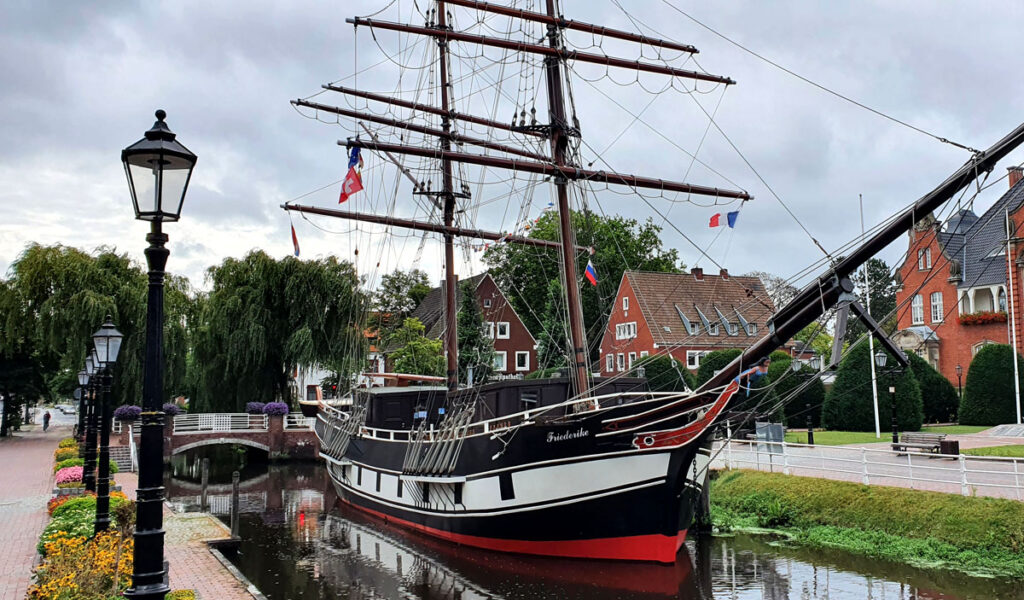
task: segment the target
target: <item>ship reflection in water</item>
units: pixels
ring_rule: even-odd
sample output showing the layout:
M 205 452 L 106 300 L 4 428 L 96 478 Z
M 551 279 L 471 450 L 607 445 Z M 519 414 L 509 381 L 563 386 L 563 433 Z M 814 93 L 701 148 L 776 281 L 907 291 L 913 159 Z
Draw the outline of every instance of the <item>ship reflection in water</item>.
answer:
M 269 600 L 389 599 L 456 600 L 504 599 L 511 600 L 619 600 L 676 598 L 706 600 L 839 600 L 844 599 L 933 600 L 1024 599 L 1022 584 L 917 569 L 833 552 L 809 551 L 787 547 L 763 536 L 699 537 L 688 542 L 681 551 L 678 562 L 670 566 L 514 556 L 452 545 L 389 525 L 339 504 L 321 465 L 270 466 L 268 472 L 242 481 L 241 547 L 228 556 Z M 169 479 L 169 500 L 176 510 L 198 509 L 199 491 L 193 482 Z M 208 502 L 210 510 L 226 521 L 228 503 L 223 486 L 211 487 Z

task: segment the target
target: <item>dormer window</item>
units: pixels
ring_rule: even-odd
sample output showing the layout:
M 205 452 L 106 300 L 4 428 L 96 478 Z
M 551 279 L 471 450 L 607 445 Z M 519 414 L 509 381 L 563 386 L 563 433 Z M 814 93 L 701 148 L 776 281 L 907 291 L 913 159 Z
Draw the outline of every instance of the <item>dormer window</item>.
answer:
M 717 323 L 710 323 L 707 328 L 708 334 L 712 336 L 716 336 L 719 335 L 719 327 Z

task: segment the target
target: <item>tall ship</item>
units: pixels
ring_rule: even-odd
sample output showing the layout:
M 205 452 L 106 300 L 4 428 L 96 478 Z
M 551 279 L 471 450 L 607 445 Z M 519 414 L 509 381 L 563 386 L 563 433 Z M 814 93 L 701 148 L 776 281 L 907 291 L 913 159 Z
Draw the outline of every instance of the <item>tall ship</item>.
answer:
M 972 158 L 933 190 L 818 265 L 820 273 L 774 314 L 737 358 L 696 389 L 657 391 L 637 371 L 594 377 L 580 293 L 588 275 L 590 248 L 578 244 L 570 207 L 598 186 L 616 188 L 626 202 L 649 190 L 738 202 L 750 200 L 748 192 L 624 173 L 586 163 L 581 157 L 582 134 L 573 104 L 572 65 L 595 64 L 637 87 L 650 77 L 725 87 L 736 83 L 727 77 L 685 68 L 698 50 L 687 44 L 566 18 L 555 0 L 504 5 L 467 0 L 443 0 L 416 7 L 419 21 L 395 22 L 372 16 L 347 19 L 361 43 L 415 49 L 424 58 L 395 89 L 412 88 L 413 94 L 367 91 L 383 84 L 370 68 L 359 72 L 358 85 L 327 84 L 319 95 L 292 102 L 303 114 L 350 128 L 352 135 L 340 141 L 353 167 L 370 156 L 393 184 L 410 188 L 426 219 L 400 218 L 383 202 L 374 213 L 288 203 L 282 208 L 303 215 L 320 215 L 443 239 L 443 344 L 448 368 L 441 381 L 404 375 L 404 384 L 352 388 L 350 410 L 322 404 L 315 425 L 328 471 L 342 501 L 389 522 L 462 545 L 521 554 L 672 563 L 706 501 L 710 440 L 771 353 L 801 330 L 841 311 L 855 313 L 900 362 L 906 359 L 855 300 L 851 276 L 865 262 L 986 172 L 1024 140 L 1024 125 Z M 557 252 L 566 319 L 566 367 L 557 375 L 539 379 L 459 380 L 456 249 L 469 244 L 516 244 Z M 547 241 L 520 231 L 485 231 L 470 220 L 474 178 L 483 174 L 505 181 L 520 179 L 551 194 L 546 200 L 557 214 L 558 241 Z M 479 99 L 510 76 L 520 78 L 519 89 L 536 91 L 536 98 L 492 93 L 486 103 Z M 640 45 L 640 58 L 620 58 L 604 52 L 604 42 L 615 48 Z M 598 40 L 591 51 L 566 42 L 571 32 Z M 370 182 L 350 178 L 343 183 L 342 199 Z M 324 103 L 321 93 L 346 98 L 337 105 Z M 462 108 L 487 107 L 487 117 Z M 474 96 L 461 103 L 454 94 Z

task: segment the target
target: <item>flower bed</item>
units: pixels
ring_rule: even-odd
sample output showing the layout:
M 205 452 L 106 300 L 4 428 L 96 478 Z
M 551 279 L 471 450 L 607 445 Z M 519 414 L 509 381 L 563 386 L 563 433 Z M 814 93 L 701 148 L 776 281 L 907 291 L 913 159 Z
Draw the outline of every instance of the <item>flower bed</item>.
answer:
M 78 457 L 78 452 L 76 448 L 58 448 L 54 454 L 54 458 L 55 462 L 59 462 L 70 459 Z
M 64 468 L 71 467 L 84 467 L 84 459 L 80 458 L 74 458 L 62 461 L 54 465 L 53 469 L 54 473 Z M 110 473 L 115 474 L 119 472 L 119 468 L 116 462 L 110 459 L 109 463 Z
M 961 325 L 969 326 L 976 325 L 983 325 L 993 323 L 1004 323 L 1009 319 L 1006 312 L 983 311 L 969 314 L 964 314 L 959 317 L 959 321 Z
M 82 466 L 73 466 L 63 468 L 57 471 L 55 476 L 57 485 L 71 483 L 80 483 L 83 479 L 83 472 L 84 470 Z
M 78 441 L 71 437 L 61 439 L 58 445 L 59 448 L 77 448 Z

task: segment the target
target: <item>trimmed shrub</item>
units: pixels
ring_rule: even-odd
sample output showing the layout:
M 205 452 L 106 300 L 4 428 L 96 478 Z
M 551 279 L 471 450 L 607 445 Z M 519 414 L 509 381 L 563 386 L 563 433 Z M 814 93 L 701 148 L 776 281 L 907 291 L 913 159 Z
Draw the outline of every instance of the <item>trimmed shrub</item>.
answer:
M 723 368 L 743 352 L 736 348 L 713 351 L 701 358 L 699 367 L 696 376 L 697 385 L 702 385 L 706 382 L 713 376 L 715 372 Z
M 280 402 L 272 402 L 266 404 L 263 409 L 264 414 L 269 415 L 286 415 L 290 412 L 287 404 Z
M 61 439 L 58 445 L 59 448 L 77 448 L 78 441 L 71 437 Z
M 967 375 L 963 396 L 959 409 L 959 423 L 966 425 L 995 425 L 1016 422 L 1015 395 L 1013 376 L 1013 349 L 1008 345 L 1000 344 L 984 345 L 971 362 Z M 1019 383 L 1024 389 L 1024 369 Z M 1018 353 L 1018 359 L 1023 366 L 1024 360 Z
M 637 369 L 641 367 L 645 370 L 645 375 L 650 391 L 668 392 L 684 391 L 688 388 L 692 390 L 696 386 L 695 378 L 686 367 L 673 357 L 669 355 L 659 355 L 646 357 L 634 362 L 630 375 L 638 376 Z
M 84 466 L 84 458 L 72 458 L 56 463 L 53 468 L 53 472 L 55 473 L 59 470 L 65 468 L 79 466 Z
M 819 377 L 815 378 L 817 372 L 804 363 L 798 372 L 792 372 L 792 358 L 782 352 L 773 352 L 771 356 L 772 361 L 769 367 L 768 375 L 771 382 L 778 382 L 774 390 L 780 401 L 786 401 L 776 417 L 790 427 L 806 427 L 807 408 L 809 404 L 813 427 L 820 427 L 822 407 L 826 396 L 824 385 Z M 790 397 L 802 384 L 813 378 L 815 379 L 797 395 Z
M 177 416 L 183 412 L 181 408 L 177 404 L 169 403 L 165 403 L 162 407 L 164 414 L 170 416 Z
M 96 497 L 92 495 L 76 496 L 53 509 L 52 519 L 42 533 L 37 549 L 41 554 L 46 555 L 46 544 L 59 535 L 66 535 L 70 537 L 76 537 L 89 538 L 93 536 L 96 507 Z M 110 508 L 112 519 L 112 524 L 116 524 L 116 508 L 129 501 L 122 493 L 110 493 Z
M 79 466 L 72 466 L 74 467 L 69 467 L 58 470 L 55 476 L 57 485 L 69 483 L 81 482 L 83 477 L 83 467 Z
M 82 496 L 67 495 L 57 496 L 49 500 L 47 504 L 47 509 L 48 515 L 52 516 L 58 509 L 66 503 L 72 500 L 76 500 L 83 497 L 92 496 L 96 495 L 92 492 L 86 491 Z M 117 494 L 121 492 L 113 492 Z
M 871 356 L 867 343 L 860 343 L 850 350 L 839 366 L 834 384 L 824 403 L 822 414 L 822 425 L 828 429 L 851 431 L 874 431 L 874 417 L 870 367 Z M 919 431 L 923 421 L 923 410 L 920 388 L 912 370 L 906 369 L 896 377 L 896 400 L 897 424 L 901 431 Z M 880 423 L 884 429 L 891 421 L 891 400 L 888 390 L 892 376 L 885 373 L 878 373 L 878 403 Z M 887 367 L 896 364 L 895 358 L 888 356 Z
M 54 456 L 55 462 L 59 462 L 73 458 L 78 457 L 78 450 L 75 448 L 59 448 L 55 451 Z
M 122 405 L 115 410 L 113 414 L 114 418 L 122 421 L 129 422 L 135 421 L 140 418 L 142 411 L 141 407 L 133 405 Z
M 267 406 L 261 402 L 248 402 L 245 407 L 245 411 L 250 414 L 263 414 L 264 407 Z
M 956 390 L 948 380 L 924 359 L 911 351 L 908 355 L 911 367 L 920 387 L 925 422 L 935 423 L 956 422 L 958 413 L 959 399 Z

